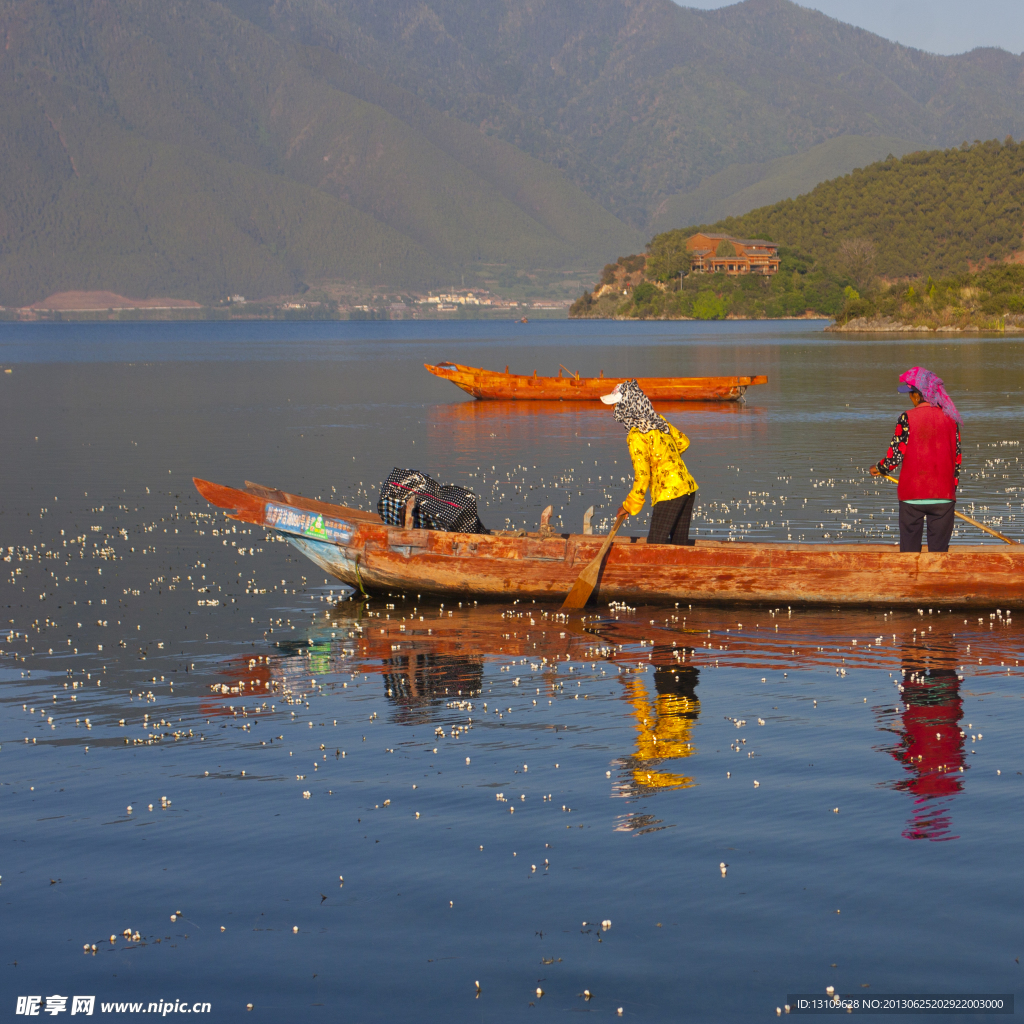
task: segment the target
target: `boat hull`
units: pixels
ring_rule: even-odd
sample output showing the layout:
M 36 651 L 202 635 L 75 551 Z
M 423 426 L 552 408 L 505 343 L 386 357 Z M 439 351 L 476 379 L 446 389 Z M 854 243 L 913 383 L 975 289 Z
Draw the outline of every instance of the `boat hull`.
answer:
M 541 377 L 497 372 L 451 363 L 436 365 L 424 364 L 425 368 L 437 377 L 448 380 L 475 398 L 486 400 L 528 400 L 595 401 L 610 392 L 615 385 L 628 378 L 607 377 L 581 378 L 577 376 Z M 735 401 L 741 398 L 749 386 L 767 383 L 767 376 L 724 376 L 717 377 L 637 378 L 639 385 L 652 401 Z
M 642 538 L 619 537 L 614 540 L 595 589 L 594 601 L 854 606 L 1012 608 L 1024 605 L 1024 546 L 958 546 L 946 553 L 901 554 L 894 546 L 877 544 L 820 545 L 698 541 L 695 546 L 648 545 Z M 276 531 L 327 573 L 362 591 L 411 592 L 489 599 L 525 598 L 560 601 L 598 550 L 603 537 L 583 534 L 517 535 L 511 532 L 477 535 L 391 528 L 369 513 L 273 491 L 274 499 L 195 479 L 196 488 L 213 505 L 229 511 L 229 517 Z

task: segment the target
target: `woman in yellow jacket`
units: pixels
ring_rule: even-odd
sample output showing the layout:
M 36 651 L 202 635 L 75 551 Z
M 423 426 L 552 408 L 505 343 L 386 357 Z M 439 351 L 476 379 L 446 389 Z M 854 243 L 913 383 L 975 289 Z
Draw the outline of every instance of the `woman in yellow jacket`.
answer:
M 609 395 L 601 396 L 602 403 L 615 405 L 615 419 L 628 430 L 627 442 L 634 469 L 634 483 L 618 514 L 636 515 L 643 507 L 647 490 L 651 490 L 652 512 L 647 542 L 657 544 L 694 545 L 688 535 L 697 484 L 683 461 L 681 453 L 689 447 L 689 439 L 654 411 L 650 401 L 634 379 L 621 382 Z

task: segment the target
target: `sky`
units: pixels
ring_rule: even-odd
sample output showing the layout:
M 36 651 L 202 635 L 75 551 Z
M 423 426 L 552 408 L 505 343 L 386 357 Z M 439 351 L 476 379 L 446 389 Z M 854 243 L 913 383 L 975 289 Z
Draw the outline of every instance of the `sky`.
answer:
M 801 6 L 815 9 L 841 21 L 866 29 L 890 40 L 937 54 L 961 53 L 977 47 L 996 46 L 1017 54 L 1024 52 L 1024 0 L 890 0 L 798 0 Z M 681 5 L 707 9 L 727 6 L 736 0 L 687 0 Z

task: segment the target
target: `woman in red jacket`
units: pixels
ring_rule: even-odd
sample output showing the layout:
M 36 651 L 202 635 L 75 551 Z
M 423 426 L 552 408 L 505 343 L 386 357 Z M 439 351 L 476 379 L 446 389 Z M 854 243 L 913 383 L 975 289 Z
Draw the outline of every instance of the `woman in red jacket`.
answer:
M 913 408 L 900 415 L 886 456 L 869 470 L 874 477 L 889 473 L 897 466 L 902 466 L 898 485 L 900 544 L 900 552 L 920 552 L 924 522 L 927 518 L 928 552 L 944 552 L 948 550 L 954 523 L 955 502 L 961 462 L 960 415 L 944 388 L 942 379 L 922 367 L 914 367 L 900 376 L 899 393 L 909 393 Z

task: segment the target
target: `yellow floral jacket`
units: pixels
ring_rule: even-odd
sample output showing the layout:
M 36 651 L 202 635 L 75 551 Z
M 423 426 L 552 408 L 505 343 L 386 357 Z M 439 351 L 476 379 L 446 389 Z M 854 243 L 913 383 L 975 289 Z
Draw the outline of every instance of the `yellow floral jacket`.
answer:
M 636 428 L 631 429 L 627 436 L 627 442 L 634 469 L 634 486 L 622 504 L 630 515 L 636 515 L 644 505 L 646 492 L 650 487 L 652 504 L 686 495 L 697 490 L 698 485 L 687 469 L 681 455 L 689 446 L 689 439 L 669 423 L 670 435 L 656 429 L 643 434 Z

